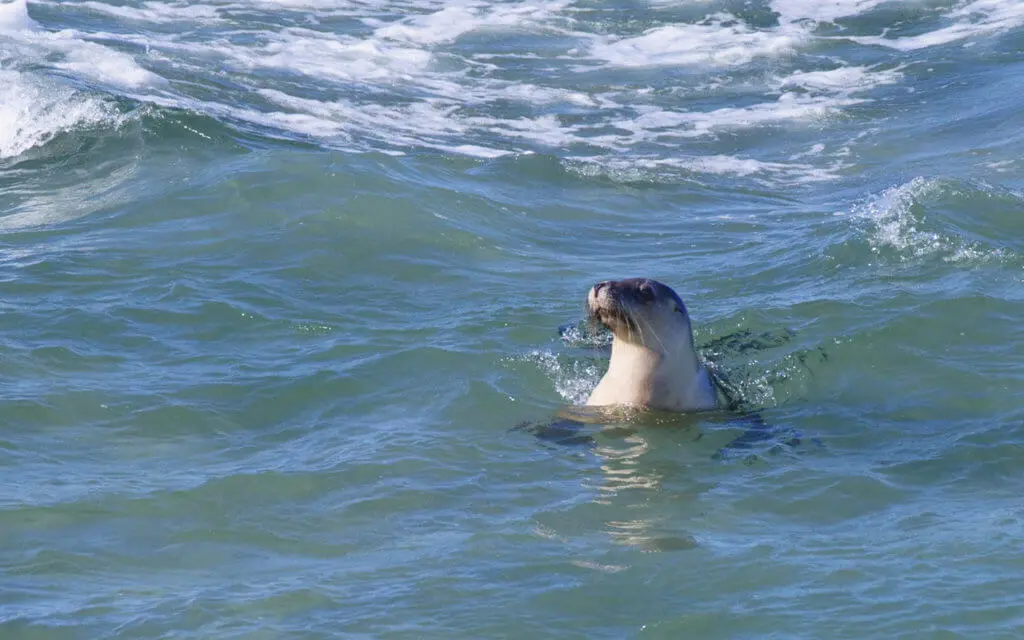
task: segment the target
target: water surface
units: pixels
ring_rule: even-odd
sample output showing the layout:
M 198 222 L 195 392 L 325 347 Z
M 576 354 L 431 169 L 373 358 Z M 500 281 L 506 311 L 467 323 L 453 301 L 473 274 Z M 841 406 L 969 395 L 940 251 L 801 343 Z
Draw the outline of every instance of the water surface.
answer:
M 0 636 L 7 638 L 649 637 L 742 638 L 1018 637 L 1024 630 L 1020 595 L 1024 444 L 1022 179 L 1024 6 L 1010 0 L 830 1 L 307 0 L 15 2 L 0 3 L 0 390 Z M 638 275 L 667 281 L 688 301 L 699 343 L 771 425 L 806 438 L 796 449 L 767 441 L 744 455 L 715 456 L 743 427 L 709 417 L 599 431 L 586 446 L 553 445 L 513 426 L 544 421 L 586 395 L 602 374 L 601 347 L 558 332 L 580 321 L 585 291 L 595 280 Z

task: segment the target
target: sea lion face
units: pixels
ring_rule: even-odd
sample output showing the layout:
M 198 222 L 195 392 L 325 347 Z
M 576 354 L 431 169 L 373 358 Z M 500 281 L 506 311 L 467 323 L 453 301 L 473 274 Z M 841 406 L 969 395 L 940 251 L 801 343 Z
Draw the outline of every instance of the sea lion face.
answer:
M 622 280 L 598 282 L 590 290 L 587 297 L 588 312 L 592 321 L 596 321 L 608 328 L 619 339 L 629 343 L 641 345 L 659 351 L 665 350 L 666 340 L 676 341 L 684 337 L 692 347 L 692 335 L 689 317 L 684 303 L 672 288 L 655 280 L 644 278 L 631 278 Z

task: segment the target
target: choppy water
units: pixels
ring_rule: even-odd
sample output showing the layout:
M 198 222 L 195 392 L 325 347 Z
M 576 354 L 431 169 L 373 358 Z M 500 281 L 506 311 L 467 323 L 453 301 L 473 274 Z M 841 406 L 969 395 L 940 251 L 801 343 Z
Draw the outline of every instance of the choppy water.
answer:
M 0 638 L 634 637 L 751 638 L 1019 637 L 1024 631 L 1021 597 L 1024 457 L 1024 215 L 1023 5 L 1013 0 L 916 1 L 318 0 L 16 2 L 0 4 Z M 822 442 L 795 450 L 764 445 L 749 458 L 712 455 L 741 430 L 718 419 L 595 433 L 592 446 L 553 446 L 511 426 L 545 420 L 597 384 L 603 355 L 590 344 L 560 339 L 558 328 L 579 321 L 586 288 L 597 279 L 637 275 L 662 278 L 687 299 L 701 343 L 769 422 Z

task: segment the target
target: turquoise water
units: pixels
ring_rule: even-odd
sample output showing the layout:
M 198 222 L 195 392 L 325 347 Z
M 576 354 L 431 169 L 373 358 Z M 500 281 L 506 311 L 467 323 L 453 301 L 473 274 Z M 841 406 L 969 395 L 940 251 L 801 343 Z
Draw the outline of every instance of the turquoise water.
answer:
M 662 1 L 325 0 L 16 2 L 0 8 L 0 638 L 327 638 L 331 637 L 1008 638 L 1024 634 L 1021 598 L 1024 456 L 1024 286 L 1024 109 L 1024 5 L 1010 0 L 883 2 L 876 0 Z M 715 456 L 743 427 L 717 415 L 588 430 L 589 445 L 556 445 L 513 426 L 543 423 L 595 386 L 606 356 L 599 344 L 575 334 L 587 289 L 596 280 L 643 275 L 664 280 L 687 300 L 703 351 L 770 424 L 805 437 L 797 448 L 766 441 L 743 455 Z

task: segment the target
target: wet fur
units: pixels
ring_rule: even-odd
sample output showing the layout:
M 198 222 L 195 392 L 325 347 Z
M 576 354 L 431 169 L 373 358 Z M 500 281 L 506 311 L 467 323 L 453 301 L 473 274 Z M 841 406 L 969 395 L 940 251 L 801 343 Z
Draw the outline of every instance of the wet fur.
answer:
M 682 300 L 670 287 L 651 279 L 630 279 L 597 283 L 588 294 L 588 317 L 592 325 L 598 323 L 608 328 L 613 334 L 612 354 L 608 370 L 585 403 L 590 406 L 624 405 L 683 412 L 718 408 L 717 397 L 708 373 L 696 355 L 689 318 Z

